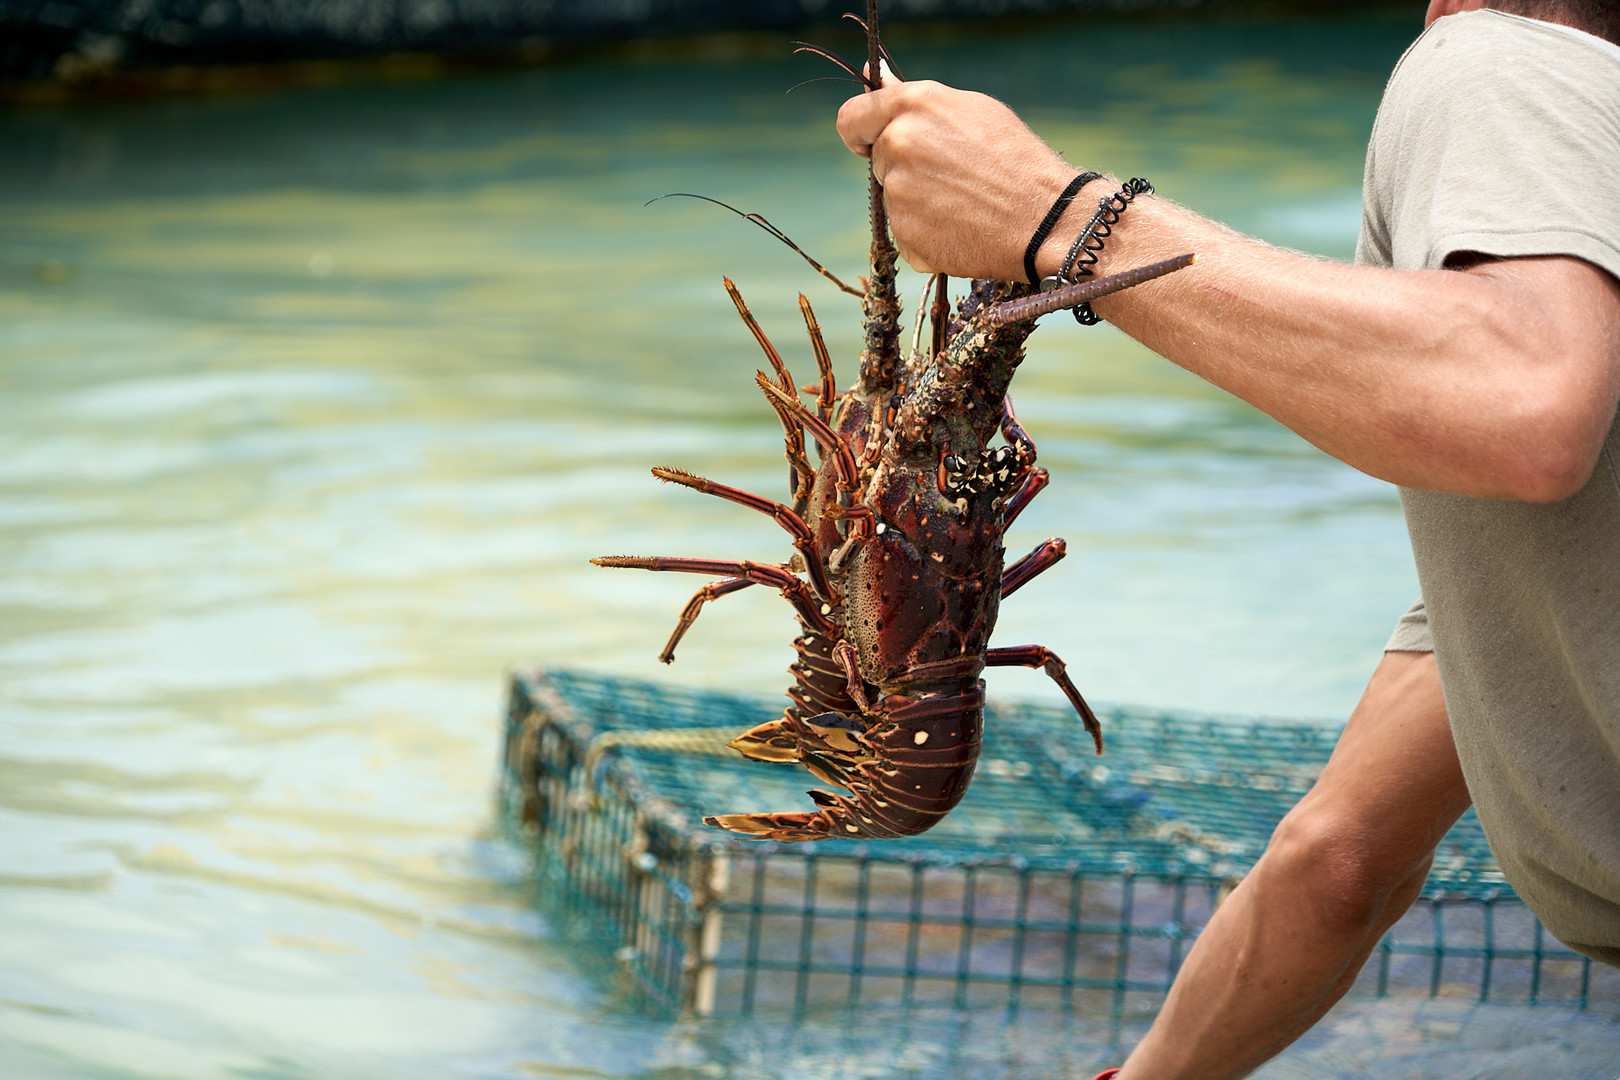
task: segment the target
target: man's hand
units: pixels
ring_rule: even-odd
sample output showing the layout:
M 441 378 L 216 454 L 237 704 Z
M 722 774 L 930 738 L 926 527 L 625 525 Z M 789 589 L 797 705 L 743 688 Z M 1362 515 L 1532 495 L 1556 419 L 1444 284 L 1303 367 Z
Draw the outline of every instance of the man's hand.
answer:
M 1023 280 L 1023 250 L 1051 204 L 1077 171 L 1042 142 L 1006 105 L 984 94 L 959 90 L 932 81 L 900 82 L 890 75 L 881 90 L 852 97 L 840 109 L 836 128 L 851 151 L 872 158 L 875 177 L 883 185 L 891 229 L 900 253 L 917 271 L 941 271 L 954 276 Z M 1101 186 L 1076 200 L 1077 205 L 1100 197 Z M 1040 260 L 1043 267 L 1054 267 L 1060 253 Z

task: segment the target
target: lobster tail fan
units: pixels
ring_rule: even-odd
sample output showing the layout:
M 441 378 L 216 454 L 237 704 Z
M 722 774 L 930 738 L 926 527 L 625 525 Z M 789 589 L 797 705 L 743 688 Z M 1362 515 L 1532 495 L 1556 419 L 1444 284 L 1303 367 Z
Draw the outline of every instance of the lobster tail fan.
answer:
M 787 717 L 760 724 L 727 743 L 728 747 L 753 760 L 788 763 L 796 763 L 799 759 L 799 739 L 796 733 L 787 727 Z
M 734 833 L 744 839 L 783 842 L 807 842 L 828 839 L 831 835 L 830 824 L 821 813 L 784 812 L 777 813 L 734 814 L 704 817 L 703 821 L 707 825 Z

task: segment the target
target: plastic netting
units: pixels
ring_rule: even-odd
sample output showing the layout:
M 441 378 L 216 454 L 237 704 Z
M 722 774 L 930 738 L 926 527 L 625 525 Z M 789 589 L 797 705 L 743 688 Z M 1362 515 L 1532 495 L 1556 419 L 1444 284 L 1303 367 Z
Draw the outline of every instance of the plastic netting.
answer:
M 943 822 L 921 836 L 878 842 L 839 840 L 793 845 L 740 843 L 700 824 L 703 814 L 811 808 L 805 789 L 817 783 L 804 769 L 746 761 L 723 746 L 729 738 L 780 713 L 779 703 L 572 672 L 523 672 L 513 677 L 508 721 L 505 796 L 509 819 L 531 831 L 549 901 L 593 924 L 613 950 L 636 995 L 658 1010 L 738 1014 L 864 1004 L 1048 1007 L 1122 1019 L 1155 1010 L 1189 946 L 1221 898 L 1259 856 L 1275 824 L 1313 783 L 1339 733 L 1324 725 L 1230 720 L 1125 708 L 1100 711 L 1108 750 L 1100 759 L 1072 712 L 1039 704 L 989 706 L 980 761 L 968 794 Z M 1418 993 L 1585 1006 L 1598 983 L 1620 980 L 1553 941 L 1507 887 L 1470 812 L 1443 841 L 1421 902 L 1378 945 L 1356 988 L 1371 995 Z

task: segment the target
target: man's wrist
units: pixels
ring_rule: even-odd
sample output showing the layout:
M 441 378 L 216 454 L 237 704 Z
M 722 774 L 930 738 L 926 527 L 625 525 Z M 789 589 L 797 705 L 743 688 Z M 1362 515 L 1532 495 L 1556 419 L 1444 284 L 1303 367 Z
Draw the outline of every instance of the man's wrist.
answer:
M 1043 276 L 1037 267 L 1036 256 L 1049 240 L 1056 225 L 1066 213 L 1068 207 L 1079 194 L 1084 186 L 1101 178 L 1101 174 L 1093 172 L 1082 172 L 1070 178 L 1034 231 L 1023 253 L 1023 269 L 1025 278 L 1031 286 L 1040 285 Z
M 1118 186 L 1118 181 L 1106 174 L 1091 174 L 1094 178 L 1085 183 L 1076 194 L 1061 217 L 1051 229 L 1035 257 L 1036 270 L 1041 278 L 1057 275 L 1071 245 L 1096 211 L 1098 202 Z

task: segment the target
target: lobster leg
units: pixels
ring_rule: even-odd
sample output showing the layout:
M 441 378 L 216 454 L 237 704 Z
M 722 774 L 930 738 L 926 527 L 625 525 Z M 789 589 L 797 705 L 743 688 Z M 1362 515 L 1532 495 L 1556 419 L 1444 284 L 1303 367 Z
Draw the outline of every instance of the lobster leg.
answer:
M 1004 600 L 1024 584 L 1062 559 L 1066 554 L 1066 544 L 1062 538 L 1053 538 L 1044 542 L 1003 573 L 1000 597 Z
M 593 564 L 606 567 L 685 572 L 746 578 L 749 582 L 775 587 L 788 599 L 806 625 L 830 635 L 836 632 L 829 605 L 815 596 L 802 580 L 784 566 L 747 561 L 733 562 L 692 558 L 658 557 L 605 556 L 590 560 Z
M 853 492 L 859 483 L 855 457 L 847 441 L 807 408 L 795 394 L 783 391 L 760 373 L 756 377 L 756 381 L 766 395 L 806 427 L 817 441 L 823 455 L 832 457 L 838 474 L 838 486 L 842 491 Z
M 824 509 L 825 516 L 856 521 L 856 530 L 851 533 L 846 548 L 872 534 L 875 518 L 870 507 L 850 504 L 859 484 L 859 475 L 855 458 L 847 440 L 825 424 L 796 397 L 783 392 L 761 374 L 756 374 L 756 382 L 774 403 L 791 412 L 816 438 L 823 454 L 832 456 L 838 475 L 839 504 Z M 836 569 L 848 550 L 830 557 L 829 565 Z
M 815 478 L 815 471 L 806 458 L 803 429 L 778 407 L 777 411 L 784 426 L 787 458 L 792 470 L 791 488 L 796 507 L 801 507 L 807 499 Z M 727 277 L 723 277 L 723 284 L 744 322 L 763 350 L 776 374 L 778 383 L 784 391 L 791 393 L 795 390 L 793 380 L 780 355 L 760 326 L 732 281 Z
M 937 274 L 934 299 L 930 309 L 931 325 L 931 333 L 930 358 L 939 356 L 945 348 L 948 326 L 949 305 L 948 298 L 948 277 L 943 274 Z M 1010 402 L 1006 407 L 1010 416 Z
M 1103 752 L 1102 732 L 1096 716 L 1067 675 L 1066 667 L 1059 657 L 1044 646 L 1037 645 L 991 648 L 985 654 L 986 667 L 1017 666 L 1043 669 L 1063 691 L 1080 716 L 1087 731 L 1091 734 L 1098 754 Z
M 804 452 L 803 432 L 791 415 L 775 398 L 767 398 L 768 402 L 777 413 L 784 429 L 786 450 L 785 455 L 790 465 L 789 486 L 795 514 L 802 515 L 807 507 L 816 474 Z
M 1015 496 L 1023 496 L 1004 520 L 1004 529 L 1011 521 L 1046 483 L 1044 470 L 1036 470 L 1037 449 L 1033 440 L 1017 419 L 1010 396 L 1004 396 L 1002 402 L 1001 433 L 1015 454 L 1018 471 L 1012 485 L 1018 489 Z M 1022 489 L 1036 471 L 1043 474 L 1036 488 L 1026 495 Z
M 868 728 L 859 719 L 834 712 L 801 719 L 791 714 L 753 729 L 730 744 L 748 756 L 780 761 L 797 760 L 823 781 L 848 788 L 847 796 L 812 789 L 808 794 L 820 809 L 815 813 L 749 813 L 705 817 L 705 823 L 740 834 L 747 839 L 795 841 L 842 837 L 885 838 L 922 832 L 951 810 L 962 797 L 978 753 L 983 703 L 983 683 L 976 681 L 972 688 L 889 696 L 884 703 L 884 723 Z
M 1009 528 L 1019 515 L 1038 493 L 1048 485 L 1050 478 L 1046 469 L 1036 467 L 1027 474 L 1018 490 L 1006 501 L 1003 513 L 1002 527 L 1004 531 Z
M 825 570 L 816 552 L 814 534 L 808 525 L 791 508 L 754 494 L 673 468 L 655 467 L 652 471 L 659 479 L 679 484 L 707 494 L 712 494 L 769 515 L 794 537 L 793 544 L 804 560 L 811 584 L 818 596 L 829 601 L 833 595 Z
M 817 408 L 819 418 L 826 424 L 831 424 L 836 385 L 829 352 L 808 299 L 801 293 L 799 297 L 799 304 L 816 359 L 820 378 Z
M 1010 396 L 1004 396 L 1003 401 L 1003 414 L 1000 424 L 1000 429 L 1007 442 L 1014 447 L 1018 454 L 1021 464 L 1032 465 L 1036 458 L 1036 447 L 1034 442 L 1016 418 Z
M 897 393 L 881 408 L 873 408 L 867 440 L 867 446 L 859 463 L 863 471 L 875 468 L 887 442 L 886 433 L 893 428 L 902 399 Z
M 662 663 L 669 664 L 674 660 L 674 649 L 700 613 L 703 604 L 750 586 L 756 583 L 746 578 L 727 578 L 704 586 L 697 591 L 684 608 L 668 642 L 658 658 Z
M 792 392 L 794 388 L 793 381 L 780 355 L 756 320 L 732 281 L 727 277 L 723 277 L 723 284 L 743 320 L 763 350 L 778 378 L 779 383 L 787 392 Z
M 857 649 L 846 640 L 842 640 L 833 648 L 833 656 L 846 674 L 846 691 L 863 713 L 871 712 L 871 706 L 865 692 L 858 666 L 858 658 Z

